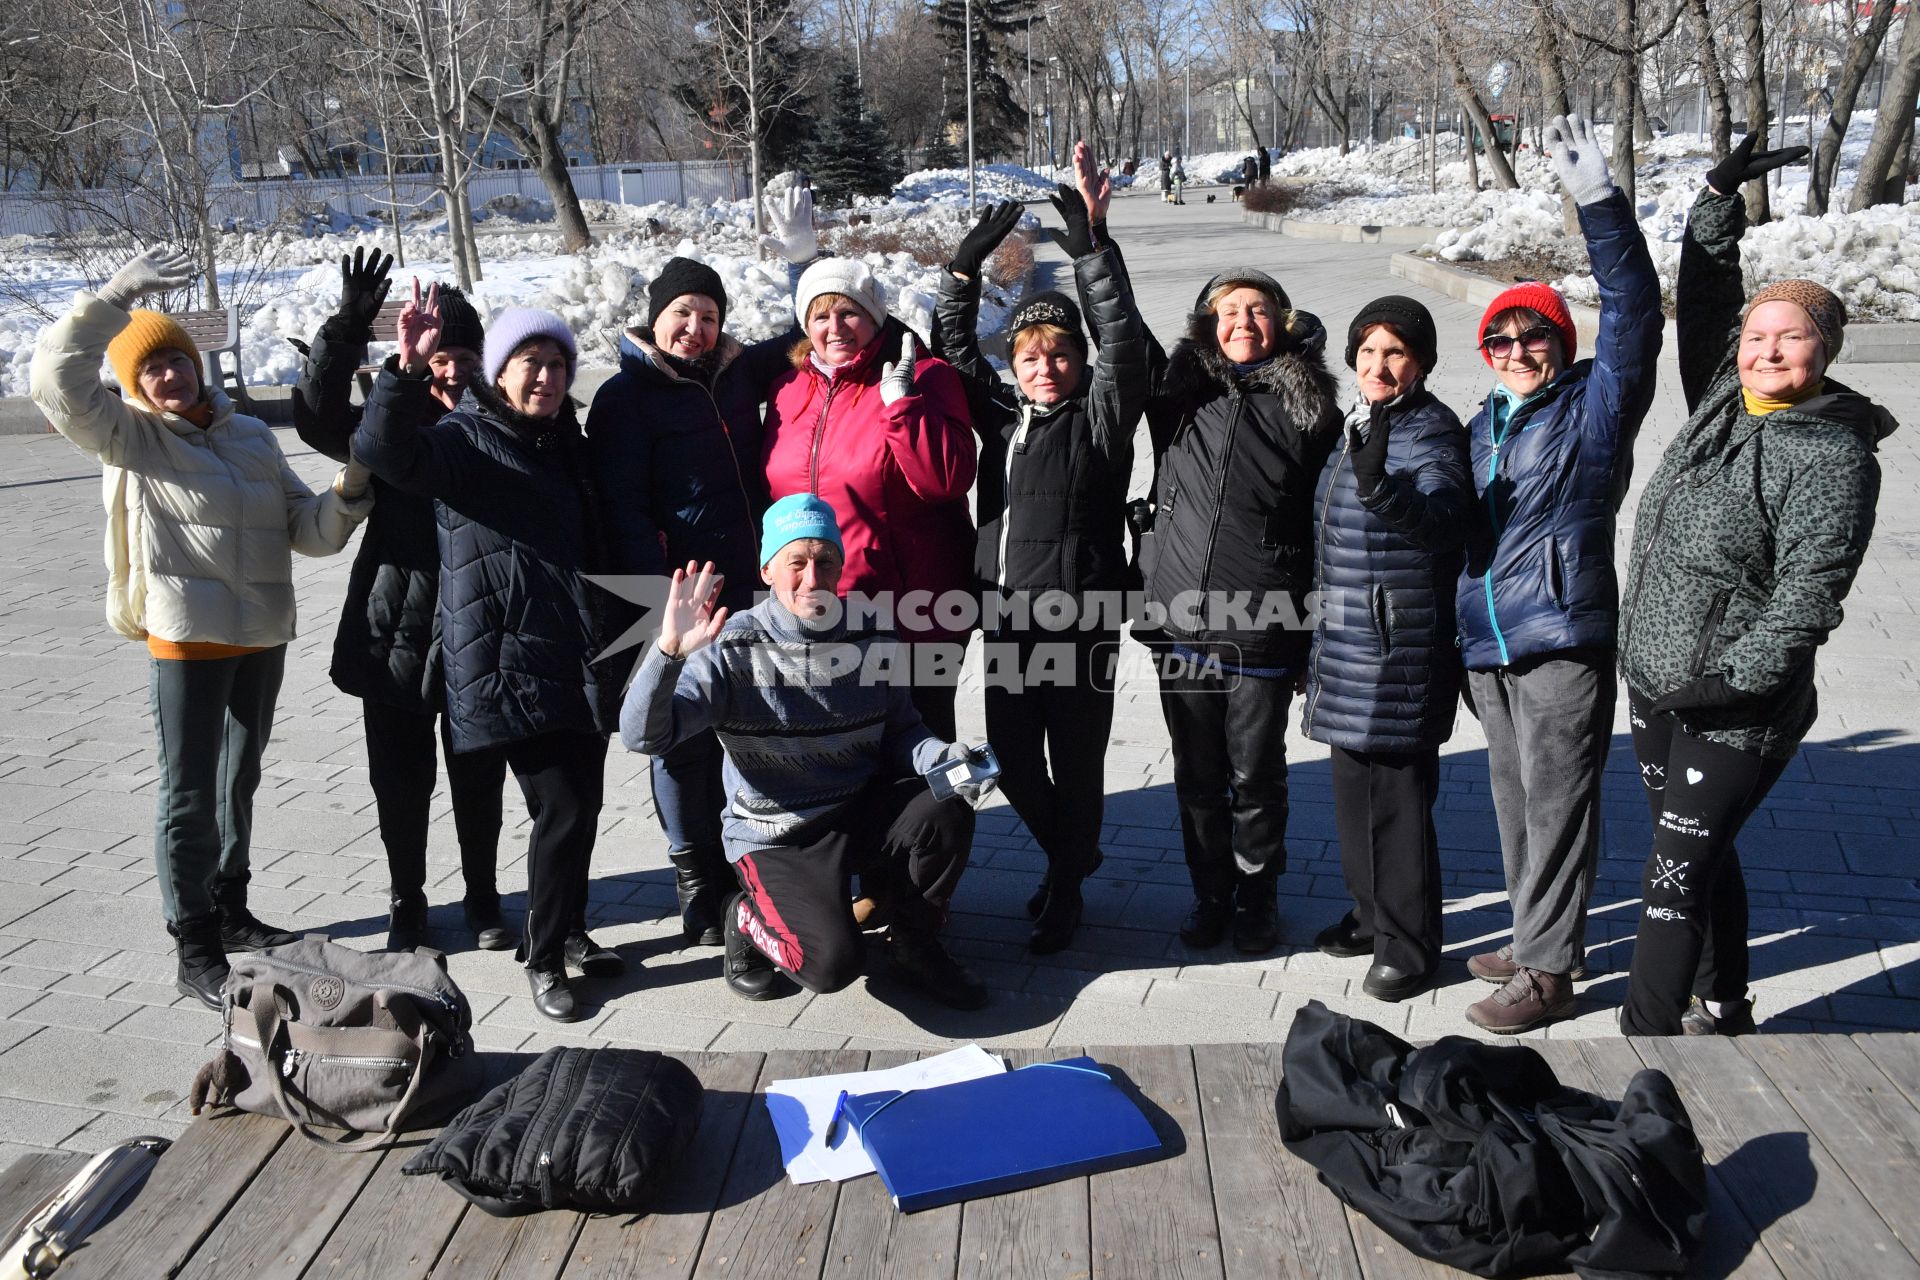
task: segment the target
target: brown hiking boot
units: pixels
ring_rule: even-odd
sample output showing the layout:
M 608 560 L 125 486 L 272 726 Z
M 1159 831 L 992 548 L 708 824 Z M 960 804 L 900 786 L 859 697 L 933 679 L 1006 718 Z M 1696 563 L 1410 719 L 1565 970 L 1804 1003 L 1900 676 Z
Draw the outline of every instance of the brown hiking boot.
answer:
M 1519 969 L 1514 959 L 1514 952 L 1511 944 L 1507 944 L 1495 952 L 1479 954 L 1471 957 L 1467 963 L 1468 970 L 1476 979 L 1503 986 L 1513 978 Z M 1583 966 L 1576 965 L 1567 976 L 1573 980 L 1579 980 L 1585 976 Z
M 1570 976 L 1519 967 L 1511 980 L 1486 998 L 1469 1006 L 1466 1012 L 1467 1019 L 1481 1029 L 1503 1035 L 1519 1034 L 1540 1025 L 1571 1016 L 1576 1005 Z

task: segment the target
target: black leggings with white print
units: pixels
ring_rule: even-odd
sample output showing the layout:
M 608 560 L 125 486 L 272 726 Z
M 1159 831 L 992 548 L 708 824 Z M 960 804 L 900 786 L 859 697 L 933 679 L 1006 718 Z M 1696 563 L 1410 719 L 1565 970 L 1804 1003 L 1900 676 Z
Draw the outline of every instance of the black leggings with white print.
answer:
M 1628 1035 L 1677 1035 L 1691 996 L 1724 1003 L 1745 999 L 1749 972 L 1747 894 L 1734 839 L 1782 773 L 1787 761 L 1773 760 L 1686 734 L 1673 714 L 1653 714 L 1650 699 L 1629 690 L 1632 738 L 1653 822 L 1652 846 L 1643 876 L 1643 899 L 1621 1028 Z

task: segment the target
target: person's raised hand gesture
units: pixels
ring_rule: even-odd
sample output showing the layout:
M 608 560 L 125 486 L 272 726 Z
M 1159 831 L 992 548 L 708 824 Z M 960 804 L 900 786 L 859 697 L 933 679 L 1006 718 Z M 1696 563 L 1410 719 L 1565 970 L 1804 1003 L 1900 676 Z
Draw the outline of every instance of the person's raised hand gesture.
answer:
M 783 191 L 766 195 L 762 202 L 769 229 L 760 239 L 760 247 L 796 265 L 805 265 L 819 256 L 818 236 L 814 218 L 812 189 L 795 184 Z
M 1749 133 L 1732 148 L 1728 155 L 1710 170 L 1706 178 L 1708 186 L 1719 195 L 1734 194 L 1745 182 L 1758 179 L 1772 171 L 1803 160 L 1810 153 L 1807 146 L 1791 146 L 1776 150 L 1755 150 L 1759 139 L 1757 134 Z
M 95 294 L 100 299 L 125 310 L 146 296 L 182 287 L 190 283 L 197 269 L 194 259 L 187 253 L 160 244 L 146 250 L 118 269 Z
M 1614 188 L 1607 162 L 1590 122 L 1576 112 L 1563 116 L 1554 116 L 1547 124 L 1544 137 L 1550 165 L 1577 206 L 1592 204 L 1607 198 Z
M 391 286 L 389 273 L 394 257 L 376 248 L 371 257 L 362 246 L 356 248 L 352 256 L 341 255 L 342 286 L 338 314 L 357 330 L 369 331 L 380 309 L 384 305 Z
M 948 271 L 959 279 L 968 280 L 979 275 L 986 260 L 1019 222 L 1024 212 L 1023 207 L 1017 200 L 990 205 L 982 213 L 974 226 L 961 241 L 948 265 Z
M 1077 185 L 1088 211 L 1090 222 L 1095 228 L 1106 222 L 1112 194 L 1112 185 L 1109 173 L 1098 165 L 1091 149 L 1084 140 L 1078 140 L 1074 148 L 1073 157 Z
M 690 560 L 685 567 L 674 571 L 662 616 L 658 645 L 668 657 L 685 658 L 710 643 L 717 636 L 727 620 L 729 610 L 716 604 L 725 577 L 715 572 L 712 561 L 701 566 Z
M 423 299 L 417 277 L 413 281 L 412 298 L 402 309 L 396 324 L 396 340 L 400 367 L 409 374 L 419 375 L 425 371 L 440 342 L 443 324 L 438 302 L 437 283 L 430 286 Z

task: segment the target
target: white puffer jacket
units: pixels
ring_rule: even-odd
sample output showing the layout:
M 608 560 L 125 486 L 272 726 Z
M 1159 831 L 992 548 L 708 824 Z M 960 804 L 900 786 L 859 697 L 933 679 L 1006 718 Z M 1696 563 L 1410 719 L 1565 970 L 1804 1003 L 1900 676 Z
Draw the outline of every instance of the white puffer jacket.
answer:
M 216 388 L 210 392 L 215 416 L 207 428 L 114 396 L 99 377 L 107 345 L 129 322 L 128 312 L 83 290 L 72 313 L 41 332 L 30 370 L 31 397 L 62 435 L 105 465 L 107 617 L 115 631 L 130 638 L 262 647 L 284 644 L 294 636 L 296 616 L 290 553 L 318 556 L 338 553 L 373 507 L 372 493 L 347 501 L 334 488 L 313 494 L 289 466 L 270 427 L 257 418 L 235 412 L 232 401 Z

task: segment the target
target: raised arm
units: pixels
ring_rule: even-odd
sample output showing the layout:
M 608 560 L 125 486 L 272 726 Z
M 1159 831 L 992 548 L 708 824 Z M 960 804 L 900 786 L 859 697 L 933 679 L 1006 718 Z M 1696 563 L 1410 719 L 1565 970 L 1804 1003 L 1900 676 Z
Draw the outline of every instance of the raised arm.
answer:
M 392 257 L 375 250 L 369 258 L 364 248 L 357 248 L 352 257 L 341 257 L 342 291 L 339 307 L 320 327 L 306 356 L 291 397 L 294 426 L 299 438 L 308 446 L 338 462 L 348 462 L 351 438 L 358 426 L 361 410 L 350 400 L 354 375 L 365 359 L 367 347 L 373 336 L 373 322 L 389 292 Z
M 623 703 L 620 720 L 620 737 L 627 749 L 658 756 L 718 723 L 723 713 L 727 695 L 724 672 L 711 645 L 726 623 L 729 610 L 716 604 L 724 582 L 709 563 L 700 568 L 691 564 L 674 572 L 662 613 L 659 637 L 649 645 Z
M 952 365 L 963 377 L 998 398 L 1004 395 L 1005 384 L 980 349 L 976 331 L 984 264 L 1024 215 L 1021 204 L 1009 201 L 989 206 L 961 242 L 941 276 L 934 331 L 934 355 Z

